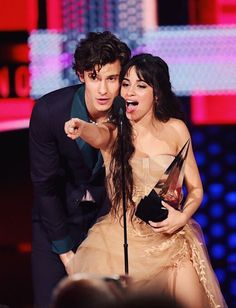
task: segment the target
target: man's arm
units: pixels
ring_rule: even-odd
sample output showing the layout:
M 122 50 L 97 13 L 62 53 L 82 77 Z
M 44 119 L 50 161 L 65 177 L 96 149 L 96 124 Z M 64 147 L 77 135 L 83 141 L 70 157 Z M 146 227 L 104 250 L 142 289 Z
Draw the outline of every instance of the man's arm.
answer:
M 29 137 L 31 165 L 31 175 L 34 191 L 34 196 L 41 221 L 52 243 L 52 250 L 59 254 L 67 253 L 74 245 L 69 235 L 67 224 L 67 219 L 60 195 L 58 184 L 58 174 L 60 165 L 58 149 L 57 148 L 55 139 L 51 127 L 52 116 L 49 112 L 46 100 L 43 98 L 36 103 L 32 113 L 30 125 Z

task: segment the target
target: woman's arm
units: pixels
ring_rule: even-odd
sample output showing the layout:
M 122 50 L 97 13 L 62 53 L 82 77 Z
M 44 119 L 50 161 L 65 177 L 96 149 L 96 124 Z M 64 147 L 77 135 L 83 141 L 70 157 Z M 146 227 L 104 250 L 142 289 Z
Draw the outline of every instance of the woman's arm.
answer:
M 176 210 L 165 202 L 162 203 L 168 210 L 168 217 L 163 221 L 158 223 L 150 222 L 151 226 L 154 227 L 155 232 L 167 233 L 169 234 L 173 233 L 185 225 L 199 207 L 201 203 L 203 196 L 203 189 L 202 184 L 193 151 L 191 142 L 190 144 L 185 165 L 185 182 L 187 190 L 187 196 L 183 208 L 182 212 Z M 184 123 L 180 121 L 176 121 L 175 130 L 176 134 L 176 138 L 178 146 L 178 152 L 181 148 L 190 137 L 189 131 Z
M 199 207 L 202 201 L 203 195 L 203 190 L 202 183 L 200 177 L 199 172 L 193 152 L 192 146 L 190 143 L 189 151 L 186 162 L 185 169 L 185 183 L 187 190 L 187 194 L 184 206 L 183 207 L 183 213 L 187 216 L 187 220 L 189 220 L 197 210 Z
M 114 134 L 116 130 L 115 124 L 107 122 L 105 124 L 104 122 L 93 124 L 95 123 L 89 123 L 83 120 L 76 118 L 72 118 L 72 119 L 66 122 L 64 127 L 65 131 L 65 132 L 69 138 L 73 139 L 73 140 L 79 137 L 81 138 L 92 146 L 96 148 L 98 148 L 102 150 L 107 150 L 108 147 L 110 147 L 114 140 Z
M 184 206 L 183 207 L 183 212 L 186 216 L 187 220 L 189 220 L 199 207 L 202 201 L 203 195 L 203 189 L 201 180 L 198 168 L 193 151 L 192 143 L 190 142 L 188 153 L 186 160 L 185 167 L 184 179 L 187 190 L 187 194 Z M 182 121 L 177 121 L 176 125 L 176 129 L 178 142 L 180 146 L 178 150 L 180 150 L 181 145 L 185 143 L 189 138 L 191 141 L 191 137 L 187 127 Z

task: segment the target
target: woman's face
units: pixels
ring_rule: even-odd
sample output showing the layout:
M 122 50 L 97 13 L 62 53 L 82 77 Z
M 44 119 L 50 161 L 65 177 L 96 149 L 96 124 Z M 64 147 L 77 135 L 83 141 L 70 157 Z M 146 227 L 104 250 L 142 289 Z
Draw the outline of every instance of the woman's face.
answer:
M 137 75 L 135 67 L 131 67 L 128 71 L 123 80 L 121 84 L 121 95 L 126 101 L 126 115 L 128 119 L 136 122 L 140 120 L 144 117 L 148 115 L 152 115 L 153 111 L 154 98 L 153 93 L 153 88 L 147 84 L 144 80 L 140 79 Z

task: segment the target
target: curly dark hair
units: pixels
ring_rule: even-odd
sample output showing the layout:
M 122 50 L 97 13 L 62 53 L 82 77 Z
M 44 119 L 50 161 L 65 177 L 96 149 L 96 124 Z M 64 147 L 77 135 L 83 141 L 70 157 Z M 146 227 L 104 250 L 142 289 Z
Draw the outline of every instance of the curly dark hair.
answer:
M 76 48 L 74 55 L 74 59 L 73 68 L 77 75 L 82 74 L 86 71 L 93 71 L 96 76 L 95 66 L 98 65 L 98 69 L 109 63 L 113 63 L 118 59 L 123 67 L 126 64 L 130 58 L 131 52 L 127 44 L 118 39 L 115 35 L 108 31 L 103 32 L 92 32 L 88 33 L 87 37 L 80 40 Z
M 120 75 L 120 81 L 122 81 L 129 70 L 134 66 L 138 77 L 152 87 L 154 96 L 158 98 L 158 103 L 153 103 L 153 113 L 156 118 L 163 122 L 167 122 L 171 117 L 184 120 L 184 115 L 179 101 L 172 90 L 170 79 L 168 66 L 164 60 L 157 56 L 154 56 L 150 54 L 140 54 L 131 58 L 131 59 L 123 68 Z M 119 207 L 122 199 L 122 184 L 121 161 L 120 148 L 121 138 L 124 138 L 124 155 L 123 159 L 125 166 L 125 177 L 126 199 L 128 206 L 131 207 L 131 214 L 133 218 L 135 210 L 135 205 L 132 199 L 134 188 L 132 168 L 130 162 L 135 150 L 133 143 L 133 135 L 132 126 L 128 119 L 125 117 L 124 121 L 125 131 L 125 137 L 118 134 L 118 135 L 113 146 L 110 167 L 110 182 L 112 182 L 114 192 L 112 198 L 113 210 L 117 213 Z M 114 114 L 115 122 L 117 122 L 117 118 Z

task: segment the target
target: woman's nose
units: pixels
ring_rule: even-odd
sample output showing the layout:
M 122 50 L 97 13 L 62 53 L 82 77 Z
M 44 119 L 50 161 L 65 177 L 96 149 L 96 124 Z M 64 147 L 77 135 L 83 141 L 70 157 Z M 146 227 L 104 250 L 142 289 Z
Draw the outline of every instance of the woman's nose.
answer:
M 129 86 L 127 89 L 126 95 L 129 97 L 135 95 L 135 90 L 133 86 Z

